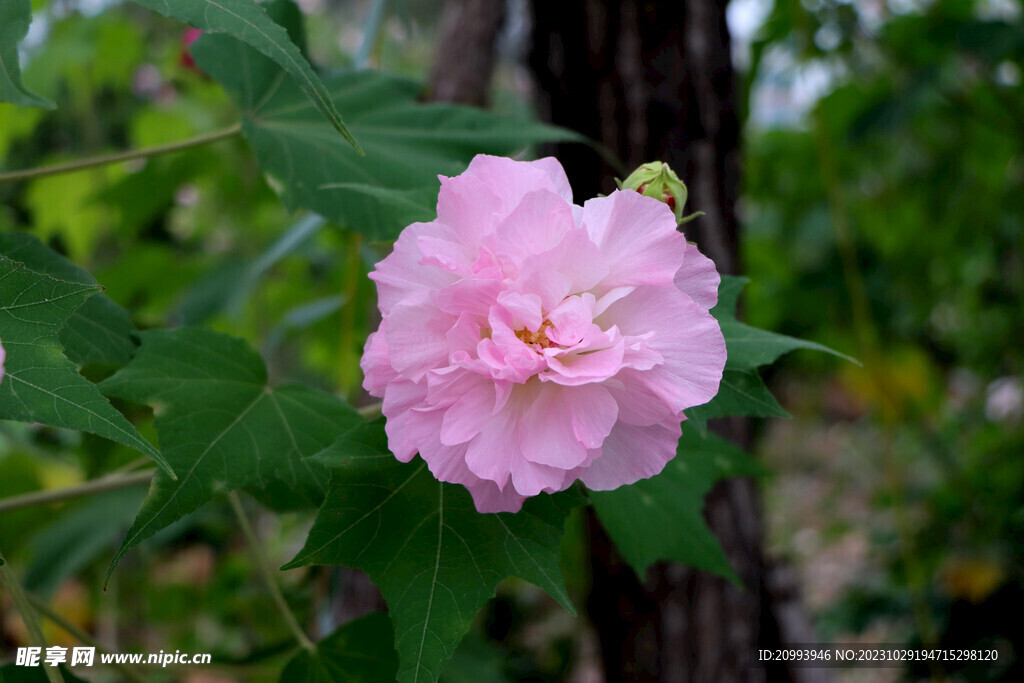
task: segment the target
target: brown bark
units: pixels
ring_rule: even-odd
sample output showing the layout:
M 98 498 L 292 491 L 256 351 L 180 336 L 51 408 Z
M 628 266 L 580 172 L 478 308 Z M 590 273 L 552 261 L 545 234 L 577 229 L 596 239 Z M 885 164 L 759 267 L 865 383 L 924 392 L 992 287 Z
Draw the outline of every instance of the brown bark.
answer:
M 494 64 L 497 36 L 503 20 L 505 4 L 503 0 L 446 0 L 439 23 L 436 53 L 430 79 L 430 99 L 438 101 L 455 102 L 481 106 L 486 105 Z

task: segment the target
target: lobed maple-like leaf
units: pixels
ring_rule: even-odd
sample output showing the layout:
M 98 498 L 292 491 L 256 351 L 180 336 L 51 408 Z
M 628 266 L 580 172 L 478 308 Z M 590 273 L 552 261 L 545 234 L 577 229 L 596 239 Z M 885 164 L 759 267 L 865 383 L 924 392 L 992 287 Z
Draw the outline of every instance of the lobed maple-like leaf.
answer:
M 178 474 L 177 481 L 157 471 L 147 498 L 112 563 L 110 571 L 128 550 L 219 494 L 249 486 L 261 489 L 278 483 L 313 506 L 318 505 L 326 488 L 327 475 L 322 466 L 309 460 L 345 430 L 363 419 L 336 396 L 299 385 L 270 387 L 263 359 L 242 340 L 201 328 L 140 332 L 141 345 L 132 362 L 100 385 L 106 394 L 153 407 L 156 427 L 163 453 Z
M 98 285 L 61 280 L 29 269 L 22 263 L 0 255 L 0 341 L 6 350 L 5 375 L 0 385 L 0 418 L 38 423 L 90 432 L 139 450 L 165 468 L 164 476 L 170 477 L 173 470 L 157 449 L 142 437 L 131 423 L 112 406 L 95 385 L 80 375 L 75 365 L 64 355 L 59 338 L 60 331 L 82 305 L 101 289 Z
M 583 499 L 573 491 L 531 498 L 519 513 L 479 514 L 464 487 L 437 482 L 420 460 L 404 465 L 389 452 L 382 419 L 354 427 L 316 458 L 332 470 L 330 488 L 303 549 L 285 568 L 316 564 L 342 565 L 363 569 L 381 590 L 392 618 L 399 661 L 399 681 L 435 681 L 477 613 L 504 577 L 519 576 L 545 589 L 568 610 L 572 611 L 559 567 L 559 550 L 566 514 Z

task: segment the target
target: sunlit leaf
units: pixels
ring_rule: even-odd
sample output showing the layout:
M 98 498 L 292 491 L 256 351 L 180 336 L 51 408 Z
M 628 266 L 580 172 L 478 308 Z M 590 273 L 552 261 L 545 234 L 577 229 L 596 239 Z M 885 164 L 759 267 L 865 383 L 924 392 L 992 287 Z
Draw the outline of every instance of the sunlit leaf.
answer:
M 0 5 L 0 101 L 21 105 L 51 109 L 55 108 L 55 103 L 28 90 L 22 82 L 18 53 L 18 46 L 27 33 L 31 22 L 31 0 L 4 0 Z
M 571 611 L 559 566 L 559 546 L 567 513 L 583 499 L 574 492 L 538 496 L 527 501 L 519 514 L 478 514 L 468 492 L 461 486 L 438 483 L 422 461 L 400 464 L 388 450 L 382 420 L 354 427 L 317 458 L 332 470 L 331 486 L 304 547 L 286 568 L 315 564 L 344 565 L 365 570 L 384 595 L 395 629 L 395 646 L 399 656 L 399 681 L 435 681 L 476 615 L 502 578 L 518 576 L 539 585 Z

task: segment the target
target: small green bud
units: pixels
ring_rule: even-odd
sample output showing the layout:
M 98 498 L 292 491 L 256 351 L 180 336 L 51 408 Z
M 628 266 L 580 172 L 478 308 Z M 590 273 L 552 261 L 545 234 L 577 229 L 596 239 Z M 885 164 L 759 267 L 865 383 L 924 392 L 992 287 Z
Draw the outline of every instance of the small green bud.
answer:
M 677 224 L 682 224 L 702 214 L 693 214 L 684 218 L 683 209 L 688 196 L 687 188 L 674 171 L 666 164 L 656 161 L 641 165 L 623 181 L 619 182 L 620 189 L 634 190 L 646 196 L 654 198 L 667 204 L 676 217 Z

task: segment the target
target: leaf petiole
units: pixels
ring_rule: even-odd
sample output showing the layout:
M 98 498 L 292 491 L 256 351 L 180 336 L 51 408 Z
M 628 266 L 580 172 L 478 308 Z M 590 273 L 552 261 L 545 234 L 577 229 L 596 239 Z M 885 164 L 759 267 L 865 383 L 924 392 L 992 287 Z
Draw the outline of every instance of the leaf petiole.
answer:
M 281 591 L 268 560 L 263 551 L 259 540 L 247 517 L 237 492 L 231 491 L 228 495 L 228 499 L 238 522 L 249 545 L 258 570 L 268 589 L 286 624 L 298 643 L 303 649 L 312 652 L 317 648 L 300 626 L 294 614 L 288 605 Z
M 56 489 L 37 491 L 0 499 L 0 513 L 31 506 L 59 502 L 89 495 L 138 486 L 149 483 L 153 477 L 154 469 L 150 469 L 145 471 L 116 476 L 112 475 L 88 481 L 80 485 Z
M 82 159 L 61 164 L 0 173 L 0 184 L 15 182 L 41 177 L 72 172 L 89 168 L 162 155 L 217 142 L 235 136 L 241 132 L 241 123 L 237 123 L 227 128 L 171 143 Z

